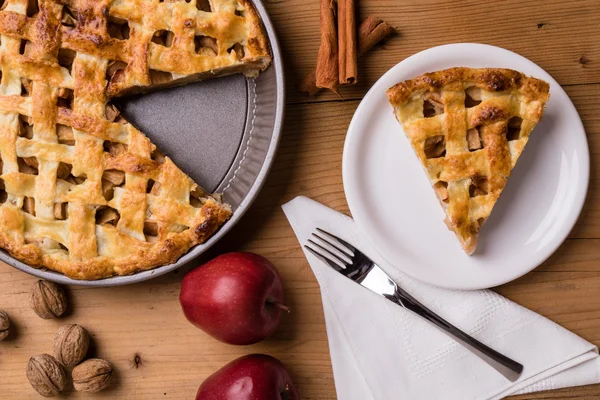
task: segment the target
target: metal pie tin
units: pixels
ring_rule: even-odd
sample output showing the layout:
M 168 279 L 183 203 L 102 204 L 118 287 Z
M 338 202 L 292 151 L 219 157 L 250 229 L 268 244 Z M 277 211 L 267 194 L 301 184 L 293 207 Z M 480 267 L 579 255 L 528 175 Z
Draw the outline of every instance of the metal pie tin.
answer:
M 5 250 L 0 250 L 0 260 L 18 269 L 38 277 L 63 284 L 100 287 L 124 285 L 143 281 L 165 274 L 191 262 L 222 238 L 240 219 L 256 197 L 262 186 L 273 161 L 281 132 L 284 114 L 285 96 L 283 68 L 280 49 L 273 26 L 261 1 L 253 0 L 254 5 L 264 24 L 271 46 L 273 58 L 273 64 L 256 79 L 248 79 L 240 74 L 158 91 L 136 97 L 119 100 L 115 103 L 129 121 L 139 129 L 186 173 L 206 190 L 223 194 L 223 200 L 232 206 L 234 214 L 206 243 L 195 246 L 175 263 L 127 276 L 117 276 L 99 280 L 74 280 L 54 271 L 33 268 L 13 258 Z

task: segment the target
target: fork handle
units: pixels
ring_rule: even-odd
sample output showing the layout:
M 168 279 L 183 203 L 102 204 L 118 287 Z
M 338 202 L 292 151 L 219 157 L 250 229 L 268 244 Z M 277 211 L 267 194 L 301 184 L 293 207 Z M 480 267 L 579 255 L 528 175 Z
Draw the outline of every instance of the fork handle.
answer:
M 515 382 L 520 376 L 523 370 L 523 365 L 507 357 L 477 340 L 453 325 L 429 309 L 418 301 L 407 292 L 397 286 L 395 296 L 386 296 L 388 299 L 401 306 L 412 311 L 432 323 L 465 347 L 512 382 Z

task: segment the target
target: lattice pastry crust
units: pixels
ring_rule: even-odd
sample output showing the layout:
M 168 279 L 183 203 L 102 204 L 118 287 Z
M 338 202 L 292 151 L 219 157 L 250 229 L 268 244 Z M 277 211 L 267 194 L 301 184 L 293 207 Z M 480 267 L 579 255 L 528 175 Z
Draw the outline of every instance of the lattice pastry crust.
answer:
M 489 216 L 529 138 L 530 133 L 542 116 L 545 105 L 549 98 L 549 86 L 546 82 L 526 76 L 519 72 L 505 69 L 486 69 L 453 68 L 425 74 L 414 79 L 399 83 L 388 90 L 387 95 L 395 113 L 425 170 L 447 215 L 445 222 L 450 230 L 454 231 L 465 252 L 470 255 L 475 251 L 480 228 Z
M 163 156 L 143 134 L 121 117 L 116 109 L 106 101 L 113 96 L 238 72 L 253 76 L 268 66 L 271 59 L 266 38 L 256 13 L 247 0 L 29 0 L 5 0 L 0 11 L 0 65 L 2 73 L 0 88 L 0 246 L 15 257 L 32 266 L 49 268 L 76 279 L 97 279 L 115 275 L 126 275 L 174 262 L 194 245 L 206 241 L 231 215 L 230 207 L 201 189 L 168 158 Z

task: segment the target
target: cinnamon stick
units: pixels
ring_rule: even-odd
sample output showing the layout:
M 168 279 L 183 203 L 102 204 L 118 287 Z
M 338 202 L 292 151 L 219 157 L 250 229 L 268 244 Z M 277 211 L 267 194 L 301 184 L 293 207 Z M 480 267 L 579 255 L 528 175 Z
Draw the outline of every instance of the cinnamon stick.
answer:
M 370 16 L 363 21 L 359 28 L 358 39 L 358 56 L 361 57 L 374 47 L 381 41 L 394 32 L 394 28 L 379 18 Z M 316 69 L 306 76 L 299 86 L 300 91 L 305 92 L 312 96 L 318 93 L 321 89 L 317 86 L 316 79 L 317 76 Z
M 369 16 L 361 25 L 359 29 L 358 52 L 360 57 L 370 50 L 382 40 L 396 31 L 395 29 L 389 24 L 377 17 Z
M 338 94 L 338 42 L 336 24 L 336 0 L 320 0 L 320 24 L 321 38 L 316 70 L 316 86 L 320 88 L 327 88 Z
M 338 41 L 339 47 L 339 83 L 342 85 L 352 84 L 356 83 L 358 74 L 357 61 L 356 28 L 355 0 L 338 0 Z

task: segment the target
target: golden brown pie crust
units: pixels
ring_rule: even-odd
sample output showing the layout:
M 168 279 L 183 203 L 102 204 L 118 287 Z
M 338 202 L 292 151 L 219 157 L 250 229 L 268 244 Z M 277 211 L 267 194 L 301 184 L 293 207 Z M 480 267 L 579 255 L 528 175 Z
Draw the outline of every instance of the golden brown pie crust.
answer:
M 388 90 L 387 95 L 395 113 L 423 166 L 447 215 L 446 224 L 455 232 L 465 251 L 471 255 L 476 247 L 479 230 L 490 214 L 533 129 L 542 116 L 545 105 L 549 98 L 549 85 L 545 82 L 508 69 L 493 69 L 452 68 L 425 74 L 413 79 L 399 83 Z
M 2 71 L 0 90 L 0 246 L 16 258 L 36 268 L 49 268 L 75 279 L 98 279 L 116 275 L 126 275 L 174 262 L 196 244 L 205 242 L 231 215 L 230 207 L 201 189 L 167 157 L 161 155 L 147 137 L 121 117 L 108 101 L 111 97 L 238 72 L 254 77 L 271 63 L 269 46 L 261 23 L 251 3 L 245 0 L 146 0 L 6 0 L 0 11 L 0 64 Z

